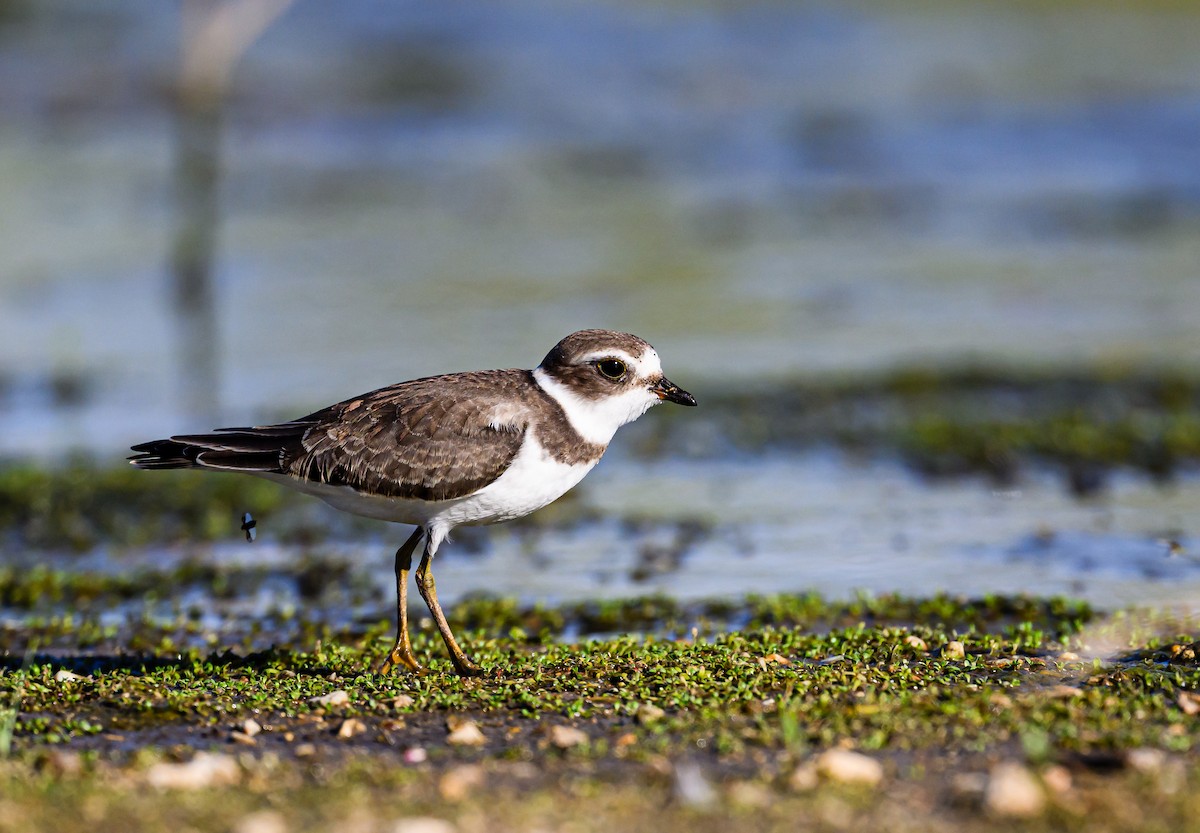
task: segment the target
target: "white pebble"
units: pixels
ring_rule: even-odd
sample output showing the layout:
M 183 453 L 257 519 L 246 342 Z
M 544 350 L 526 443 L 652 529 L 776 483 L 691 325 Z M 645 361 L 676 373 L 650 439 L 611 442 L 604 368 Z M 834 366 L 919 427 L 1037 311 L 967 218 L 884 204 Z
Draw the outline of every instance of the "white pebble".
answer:
M 951 659 L 961 659 L 966 657 L 964 644 L 960 641 L 955 640 L 947 642 L 942 651 L 942 656 Z
M 308 702 L 312 705 L 319 706 L 330 707 L 346 705 L 350 702 L 349 694 L 344 690 L 339 689 L 324 695 L 309 698 Z
M 189 761 L 181 763 L 162 762 L 155 764 L 148 769 L 145 776 L 147 782 L 152 786 L 164 789 L 200 789 L 212 786 L 221 786 L 236 783 L 240 778 L 240 769 L 235 759 L 228 755 L 199 752 Z
M 486 737 L 473 721 L 465 721 L 453 729 L 447 736 L 447 744 L 459 746 L 480 746 L 486 743 Z
M 984 802 L 986 809 L 995 815 L 1006 817 L 1029 818 L 1039 815 L 1044 809 L 1046 801 L 1044 790 L 1036 777 L 1027 767 L 1015 762 L 1006 762 L 998 765 L 991 772 L 984 795 Z
M 411 817 L 397 820 L 391 827 L 391 833 L 457 833 L 457 827 L 450 822 L 442 819 L 431 817 Z
M 823 752 L 816 760 L 817 771 L 826 778 L 843 783 L 870 786 L 875 786 L 883 779 L 883 766 L 876 760 L 866 755 L 846 749 L 834 748 Z
M 282 815 L 275 811 L 266 810 L 251 813 L 243 817 L 235 823 L 232 829 L 232 833 L 285 833 L 288 829 L 286 822 Z
M 570 748 L 587 743 L 589 739 L 588 735 L 578 728 L 562 725 L 555 725 L 550 729 L 549 736 L 552 744 L 561 749 Z

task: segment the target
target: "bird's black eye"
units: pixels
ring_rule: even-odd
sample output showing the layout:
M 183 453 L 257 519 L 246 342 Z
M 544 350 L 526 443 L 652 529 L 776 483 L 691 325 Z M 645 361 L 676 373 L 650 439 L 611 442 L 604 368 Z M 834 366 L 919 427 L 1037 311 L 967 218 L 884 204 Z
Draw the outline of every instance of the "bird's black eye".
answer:
M 596 366 L 601 374 L 610 379 L 614 380 L 618 380 L 624 376 L 626 372 L 626 367 L 625 363 L 617 359 L 610 358 L 597 361 Z

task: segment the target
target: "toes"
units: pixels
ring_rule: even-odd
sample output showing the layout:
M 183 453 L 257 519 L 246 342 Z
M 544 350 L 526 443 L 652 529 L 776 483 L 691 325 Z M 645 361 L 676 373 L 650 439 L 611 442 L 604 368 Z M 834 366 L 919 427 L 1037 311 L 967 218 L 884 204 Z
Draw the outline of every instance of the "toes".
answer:
M 415 658 L 410 655 L 406 656 L 396 652 L 392 652 L 381 664 L 378 669 L 378 673 L 385 675 L 390 674 L 396 671 L 402 666 L 415 673 L 419 674 L 424 672 L 424 668 Z

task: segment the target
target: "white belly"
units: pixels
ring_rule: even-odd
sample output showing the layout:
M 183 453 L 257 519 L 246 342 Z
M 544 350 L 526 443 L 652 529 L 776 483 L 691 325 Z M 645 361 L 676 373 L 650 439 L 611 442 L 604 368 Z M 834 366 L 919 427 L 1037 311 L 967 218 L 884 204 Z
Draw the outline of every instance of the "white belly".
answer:
M 547 454 L 530 434 L 525 441 L 508 469 L 496 480 L 471 495 L 443 501 L 427 501 L 366 495 L 351 488 L 298 480 L 284 475 L 263 474 L 269 479 L 320 498 L 338 509 L 374 519 L 437 528 L 444 534 L 455 526 L 467 524 L 487 524 L 511 520 L 528 514 L 552 502 L 578 483 L 594 466 L 596 462 L 574 465 L 560 463 Z

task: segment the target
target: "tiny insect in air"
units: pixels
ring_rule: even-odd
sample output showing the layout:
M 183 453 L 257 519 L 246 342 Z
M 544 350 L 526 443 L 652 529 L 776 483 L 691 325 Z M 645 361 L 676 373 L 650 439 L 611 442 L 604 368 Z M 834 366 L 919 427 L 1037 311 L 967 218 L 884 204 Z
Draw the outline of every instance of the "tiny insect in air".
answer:
M 248 512 L 243 514 L 242 518 L 241 529 L 245 534 L 247 542 L 254 542 L 256 535 L 256 530 L 257 522 Z

